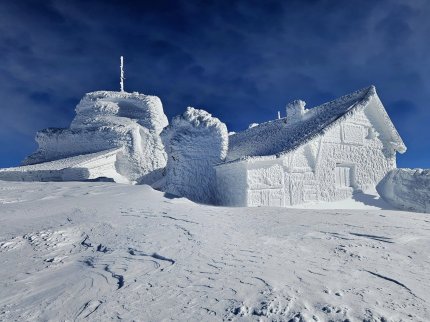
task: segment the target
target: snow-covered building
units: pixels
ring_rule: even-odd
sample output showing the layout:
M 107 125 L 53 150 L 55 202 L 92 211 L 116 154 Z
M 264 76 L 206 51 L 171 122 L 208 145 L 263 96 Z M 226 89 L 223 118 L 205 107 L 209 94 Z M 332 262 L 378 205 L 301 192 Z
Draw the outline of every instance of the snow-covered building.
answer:
M 347 198 L 356 190 L 364 190 L 375 187 L 390 170 L 396 167 L 396 152 L 402 153 L 406 151 L 406 147 L 390 119 L 376 92 L 375 87 L 371 86 L 309 110 L 305 109 L 304 101 L 295 101 L 287 106 L 287 117 L 261 124 L 229 136 L 229 149 L 225 163 L 216 166 L 216 171 L 219 203 L 224 205 L 239 206 L 286 206 L 319 201 L 332 201 Z
M 39 146 L 37 151 L 24 160 L 24 167 L 20 167 L 5 169 L 0 173 L 0 180 L 13 180 L 15 175 L 17 180 L 26 180 L 49 181 L 53 178 L 66 178 L 73 180 L 93 179 L 95 173 L 99 173 L 101 178 L 109 178 L 117 182 L 135 182 L 151 184 L 159 179 L 166 164 L 167 158 L 160 136 L 161 131 L 169 124 L 163 109 L 162 103 L 158 97 L 135 93 L 105 91 L 98 91 L 85 94 L 76 108 L 76 115 L 69 128 L 50 128 L 37 132 L 36 139 Z M 71 164 L 75 165 L 75 160 L 91 159 L 93 161 L 81 164 L 81 169 L 85 168 L 85 172 L 68 171 L 66 177 L 62 176 L 65 168 L 60 168 Z M 51 168 L 55 173 L 54 177 L 44 170 Z M 81 157 L 71 161 L 67 159 L 77 156 Z M 96 160 L 91 156 L 96 153 Z M 61 173 L 56 170 L 59 165 Z M 27 165 L 34 165 L 28 169 Z M 50 163 L 57 160 L 62 160 L 58 162 Z

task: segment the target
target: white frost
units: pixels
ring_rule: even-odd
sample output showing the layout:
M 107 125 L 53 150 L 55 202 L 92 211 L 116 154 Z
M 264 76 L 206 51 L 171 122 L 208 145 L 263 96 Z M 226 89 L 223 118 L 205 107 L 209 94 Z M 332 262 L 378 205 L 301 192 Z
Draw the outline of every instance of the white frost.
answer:
M 228 147 L 228 132 L 225 124 L 205 111 L 188 107 L 186 111 L 181 115 L 174 118 L 171 125 L 164 130 L 161 135 L 168 157 L 166 172 L 166 178 L 165 191 L 179 196 L 183 196 L 195 201 L 206 203 L 212 203 L 216 202 L 216 183 L 214 165 L 224 161 Z

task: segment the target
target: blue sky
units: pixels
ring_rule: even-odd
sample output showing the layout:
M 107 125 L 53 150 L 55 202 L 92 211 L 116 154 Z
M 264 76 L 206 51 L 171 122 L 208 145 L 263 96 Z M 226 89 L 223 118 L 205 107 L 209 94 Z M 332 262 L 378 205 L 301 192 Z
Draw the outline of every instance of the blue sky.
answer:
M 36 149 L 35 132 L 46 127 L 67 127 L 73 118 L 75 106 L 86 91 L 119 89 L 119 56 L 124 54 L 126 61 L 126 90 L 160 96 L 169 119 L 191 106 L 206 109 L 226 123 L 230 131 L 244 130 L 250 123 L 271 120 L 291 100 L 301 98 L 311 107 L 374 83 L 382 101 L 408 148 L 406 154 L 398 156 L 398 167 L 430 167 L 430 110 L 428 106 L 430 78 L 430 1 L 422 0 L 274 1 L 191 1 L 53 1 L 1 0 L 0 8 L 0 167 L 17 165 L 27 155 Z

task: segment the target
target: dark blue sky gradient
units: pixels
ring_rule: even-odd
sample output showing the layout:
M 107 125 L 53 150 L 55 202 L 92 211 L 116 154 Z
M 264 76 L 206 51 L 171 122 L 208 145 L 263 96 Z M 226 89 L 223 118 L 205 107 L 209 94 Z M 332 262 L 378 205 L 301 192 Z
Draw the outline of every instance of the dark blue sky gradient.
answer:
M 169 119 L 191 106 L 205 109 L 226 123 L 230 131 L 244 130 L 250 123 L 274 119 L 279 109 L 284 116 L 284 106 L 293 99 L 302 98 L 311 107 L 374 83 L 389 114 L 408 147 L 406 154 L 398 156 L 398 165 L 402 167 L 430 167 L 430 111 L 428 105 L 430 97 L 430 1 L 423 0 L 405 1 L 396 0 L 300 1 L 190 1 L 54 1 L 1 0 L 0 5 L 0 167 L 17 165 L 24 157 L 36 149 L 34 137 L 36 131 L 46 127 L 68 127 L 74 115 L 74 108 L 84 93 L 96 90 L 118 90 L 119 56 L 124 54 L 126 61 L 126 90 L 160 96 Z

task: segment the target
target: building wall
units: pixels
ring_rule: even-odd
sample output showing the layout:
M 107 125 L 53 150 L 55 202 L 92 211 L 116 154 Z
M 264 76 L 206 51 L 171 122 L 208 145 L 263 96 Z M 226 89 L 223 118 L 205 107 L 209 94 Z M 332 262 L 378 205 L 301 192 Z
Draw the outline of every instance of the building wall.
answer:
M 283 175 L 284 171 L 281 160 L 273 160 L 258 161 L 247 163 L 247 206 L 258 206 L 262 205 L 269 206 L 275 206 L 280 207 L 285 205 L 284 179 Z
M 246 184 L 240 181 L 226 179 L 220 180 L 220 186 L 232 184 L 228 189 L 228 204 L 232 205 L 237 201 L 230 195 L 241 194 L 245 189 L 247 197 L 246 206 L 286 206 L 318 201 L 332 201 L 344 199 L 351 196 L 354 191 L 367 189 L 375 186 L 395 165 L 395 151 L 382 142 L 367 115 L 365 110 L 362 110 L 333 127 L 325 133 L 295 150 L 276 159 L 252 159 L 244 163 L 246 167 Z M 228 170 L 221 166 L 218 173 L 220 177 L 235 178 L 233 166 Z
M 215 167 L 216 173 L 217 195 L 217 203 L 221 205 L 230 206 L 248 206 L 247 195 L 247 174 L 246 167 L 244 162 L 239 162 L 235 163 L 229 163 L 219 166 Z
M 395 151 L 387 148 L 388 144 L 383 144 L 364 111 L 357 111 L 352 117 L 332 128 L 322 138 L 322 142 L 320 154 L 315 172 L 316 178 L 321 192 L 319 196 L 321 200 L 330 201 L 343 199 L 350 196 L 354 190 L 365 190 L 375 186 L 385 175 L 390 170 L 395 167 Z M 348 167 L 350 170 L 350 188 L 341 188 L 336 182 L 336 166 L 343 167 Z

